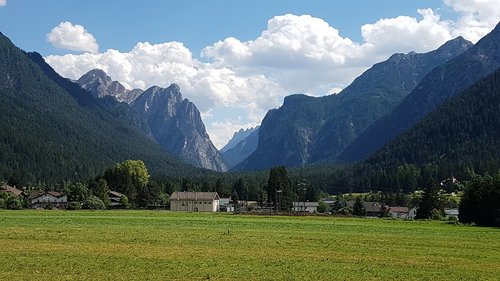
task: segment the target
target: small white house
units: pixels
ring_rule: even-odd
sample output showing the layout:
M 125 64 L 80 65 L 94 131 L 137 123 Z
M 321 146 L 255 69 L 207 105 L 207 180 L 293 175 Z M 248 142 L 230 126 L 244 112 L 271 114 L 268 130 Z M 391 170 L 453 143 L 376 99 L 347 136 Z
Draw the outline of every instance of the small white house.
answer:
M 181 211 L 204 212 L 216 212 L 219 210 L 220 200 L 219 195 L 215 192 L 173 192 L 169 199 L 170 201 L 170 210 L 175 211 Z
M 318 202 L 293 202 L 293 211 L 298 212 L 302 212 L 317 213 L 319 204 Z
M 403 219 L 414 219 L 416 215 L 416 208 L 409 209 L 408 207 L 391 206 L 390 208 L 389 206 L 389 212 L 392 218 Z
M 48 192 L 34 192 L 29 196 L 31 209 L 32 208 L 44 208 L 50 205 L 51 206 L 57 208 L 66 208 L 68 202 L 67 201 L 67 196 L 68 195 L 57 192 L 50 191 Z

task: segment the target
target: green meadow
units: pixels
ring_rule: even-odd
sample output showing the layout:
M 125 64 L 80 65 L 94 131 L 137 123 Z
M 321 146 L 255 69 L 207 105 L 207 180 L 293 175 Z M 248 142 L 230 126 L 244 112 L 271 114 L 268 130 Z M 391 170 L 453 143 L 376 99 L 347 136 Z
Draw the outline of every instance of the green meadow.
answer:
M 279 217 L 202 213 L 179 213 L 167 211 L 26 211 L 0 211 L 0 280 L 239 280 L 482 280 L 500 280 L 500 229 L 447 224 L 443 222 L 325 217 Z

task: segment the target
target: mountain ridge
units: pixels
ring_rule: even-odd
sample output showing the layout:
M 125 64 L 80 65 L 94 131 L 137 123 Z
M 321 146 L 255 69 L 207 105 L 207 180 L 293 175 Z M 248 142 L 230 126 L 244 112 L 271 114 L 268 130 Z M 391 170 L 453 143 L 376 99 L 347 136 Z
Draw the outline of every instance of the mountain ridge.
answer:
M 280 165 L 288 167 L 296 167 L 311 164 L 319 164 L 327 162 L 333 162 L 352 141 L 376 120 L 389 112 L 414 89 L 423 77 L 436 66 L 449 60 L 470 48 L 473 44 L 460 37 L 458 37 L 444 44 L 436 50 L 422 54 L 411 52 L 407 54 L 394 54 L 388 60 L 376 64 L 359 76 L 339 94 L 315 98 L 300 94 L 287 96 L 281 108 L 269 110 L 261 124 L 257 149 L 245 160 L 234 168 L 234 170 L 258 170 Z
M 464 89 L 490 74 L 500 66 L 500 22 L 494 30 L 480 40 L 470 49 L 448 62 L 437 67 L 424 77 L 418 87 L 391 112 L 373 124 L 356 139 L 343 153 L 339 158 L 339 162 L 346 162 L 359 161 L 364 159 L 388 142 L 398 134 L 409 128 L 447 99 L 459 93 Z

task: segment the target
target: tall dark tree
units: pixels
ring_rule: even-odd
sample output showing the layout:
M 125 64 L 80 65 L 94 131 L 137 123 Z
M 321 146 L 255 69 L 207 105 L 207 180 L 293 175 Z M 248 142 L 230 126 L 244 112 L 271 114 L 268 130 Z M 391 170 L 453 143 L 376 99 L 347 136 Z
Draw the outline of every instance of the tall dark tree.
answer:
M 358 216 L 365 216 L 366 214 L 366 208 L 365 208 L 363 200 L 358 196 L 355 201 L 353 207 L 353 215 Z
M 417 207 L 416 219 L 429 219 L 436 215 L 440 216 L 444 216 L 444 206 L 443 201 L 440 195 L 440 191 L 435 181 L 431 181 L 427 188 L 423 190 L 422 196 Z
M 89 185 L 89 188 L 92 193 L 100 199 L 102 200 L 105 205 L 105 206 L 109 206 L 110 202 L 109 193 L 109 188 L 107 182 L 104 178 L 100 178 L 96 180 L 98 181 L 91 181 Z
M 267 187 L 267 196 L 269 203 L 272 203 L 276 210 L 290 211 L 293 206 L 293 200 L 296 200 L 297 195 L 293 191 L 289 177 L 286 168 L 282 166 L 271 168 L 270 172 Z
M 464 223 L 475 223 L 482 226 L 500 226 L 500 173 L 496 177 L 488 176 L 490 175 L 480 176 L 475 176 L 472 180 L 467 183 L 465 191 L 460 203 L 459 210 L 459 220 Z

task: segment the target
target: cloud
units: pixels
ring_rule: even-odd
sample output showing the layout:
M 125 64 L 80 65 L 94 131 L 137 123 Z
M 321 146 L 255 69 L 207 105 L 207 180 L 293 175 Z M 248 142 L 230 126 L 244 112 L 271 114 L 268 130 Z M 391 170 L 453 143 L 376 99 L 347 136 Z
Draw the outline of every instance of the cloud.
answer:
M 459 20 L 454 25 L 454 30 L 453 32 L 454 36 L 461 35 L 473 42 L 477 42 L 481 38 L 487 34 L 499 22 L 500 16 L 500 3 L 496 0 L 444 0 L 445 4 L 460 14 Z
M 410 51 L 421 52 L 426 52 L 430 50 L 435 49 L 452 38 L 449 26 L 449 22 L 441 20 L 439 16 L 431 9 L 422 9 L 417 12 L 423 17 L 419 20 L 416 18 L 405 16 L 400 16 L 395 18 L 381 19 L 373 24 L 366 24 L 361 27 L 362 36 L 367 47 L 372 48 L 371 51 L 377 54 L 388 54 L 398 52 L 406 52 Z
M 0 0 L 0 7 L 6 6 L 7 4 L 7 0 Z
M 435 49 L 451 38 L 462 35 L 470 40 L 476 41 L 490 31 L 500 19 L 500 15 L 494 1 L 480 0 L 445 0 L 445 4 L 459 15 L 457 21 L 443 20 L 437 11 L 429 9 L 419 9 L 417 17 L 403 16 L 382 19 L 361 27 L 362 41 L 356 42 L 342 36 L 340 31 L 321 19 L 306 15 L 301 16 L 289 14 L 274 17 L 268 21 L 267 28 L 254 40 L 242 41 L 233 37 L 224 39 L 204 48 L 200 58 L 194 57 L 191 51 L 180 42 L 169 42 L 158 44 L 139 42 L 128 53 L 110 49 L 101 53 L 70 54 L 62 56 L 47 56 L 46 60 L 61 75 L 75 79 L 94 68 L 101 68 L 112 77 L 130 88 L 145 88 L 155 85 L 166 87 L 172 83 L 179 83 L 183 95 L 195 103 L 201 112 L 209 134 L 217 147 L 223 146 L 231 137 L 236 128 L 258 125 L 268 110 L 279 106 L 285 96 L 291 93 L 306 93 L 317 96 L 336 93 L 373 64 L 384 60 L 396 52 L 425 52 Z M 81 34 L 89 34 L 81 27 Z
M 61 22 L 60 24 L 52 29 L 50 33 L 47 34 L 47 39 L 53 46 L 57 48 L 66 49 L 74 51 L 81 51 L 93 53 L 98 53 L 98 45 L 93 35 L 87 32 L 83 26 L 79 25 L 74 25 L 70 22 Z

